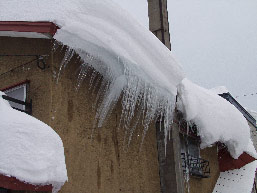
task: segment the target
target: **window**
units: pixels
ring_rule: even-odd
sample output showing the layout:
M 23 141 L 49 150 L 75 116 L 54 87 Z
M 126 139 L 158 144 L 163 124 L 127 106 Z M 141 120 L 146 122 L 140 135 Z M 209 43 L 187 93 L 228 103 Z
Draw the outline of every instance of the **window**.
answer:
M 2 97 L 9 102 L 11 106 L 12 107 L 17 110 L 31 114 L 31 102 L 29 103 L 27 103 L 27 95 L 29 82 L 27 81 L 24 82 L 20 83 L 13 86 L 2 89 L 2 90 L 7 96 L 8 97 L 4 96 Z
M 201 158 L 200 155 L 200 141 L 196 138 L 189 137 L 189 136 L 182 135 L 180 136 L 181 146 L 181 151 L 182 167 L 185 173 L 187 173 L 195 177 L 200 178 L 208 178 L 210 173 L 209 163 L 208 161 Z
M 197 139 L 195 139 L 191 137 L 186 136 L 182 136 L 180 137 L 181 145 L 181 153 L 185 153 L 189 154 L 194 157 L 199 157 L 200 155 L 200 147 L 199 149 L 200 141 Z
M 4 93 L 8 96 L 21 101 L 24 102 L 26 101 L 26 99 L 27 85 L 26 84 L 22 84 L 22 85 L 17 86 L 7 90 L 4 90 Z M 19 104 L 11 101 L 9 102 L 12 107 L 17 109 L 21 109 L 21 110 L 25 111 L 25 105 Z
M 183 116 L 181 112 L 177 111 L 177 115 L 178 123 L 180 134 L 181 158 L 182 162 L 182 167 L 184 174 L 188 174 L 195 177 L 200 178 L 206 178 L 210 177 L 210 172 L 209 161 L 205 160 L 200 157 L 200 138 L 198 135 L 197 127 L 194 123 L 189 123 L 183 119 Z

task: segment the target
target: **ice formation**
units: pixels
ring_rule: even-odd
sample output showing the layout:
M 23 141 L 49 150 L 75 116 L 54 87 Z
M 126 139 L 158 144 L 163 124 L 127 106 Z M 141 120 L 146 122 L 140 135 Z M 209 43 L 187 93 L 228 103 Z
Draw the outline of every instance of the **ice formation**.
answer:
M 253 161 L 255 162 L 250 163 L 239 169 L 232 170 L 224 172 L 221 172 L 214 189 L 212 193 L 251 193 L 253 187 L 257 165 L 257 161 Z
M 158 117 L 164 117 L 166 128 L 166 134 L 172 122 L 172 110 L 174 109 L 175 99 L 177 92 L 176 86 L 184 77 L 181 66 L 175 61 L 171 53 L 149 30 L 142 26 L 135 20 L 124 10 L 110 0 L 46 0 L 42 1 L 32 0 L 13 0 L 9 1 L 0 1 L 0 21 L 51 21 L 58 25 L 60 28 L 54 38 L 60 43 L 69 47 L 66 54 L 65 59 L 60 68 L 64 69 L 74 52 L 78 54 L 83 62 L 79 78 L 79 84 L 87 74 L 88 67 L 92 67 L 97 72 L 103 76 L 103 81 L 101 87 L 102 102 L 98 109 L 96 118 L 98 121 L 98 127 L 101 127 L 108 114 L 123 93 L 122 104 L 123 108 L 122 115 L 122 121 L 125 128 L 131 128 L 130 122 L 135 113 L 135 109 L 139 106 L 142 113 L 138 116 L 144 119 L 143 125 L 146 131 L 150 122 Z M 133 129 L 128 132 L 132 133 Z
M 13 109 L 11 107 L 8 102 L 1 98 L 4 93 L 0 92 L 0 152 L 1 156 L 0 161 L 0 174 L 7 176 L 15 177 L 21 181 L 35 185 L 45 185 L 52 184 L 54 193 L 58 191 L 67 180 L 67 172 L 65 163 L 64 150 L 62 141 L 58 135 L 52 128 L 40 121 L 26 114 Z
M 178 99 L 177 106 L 180 111 L 184 113 L 186 121 L 192 122 L 196 124 L 198 128 L 199 135 L 201 138 L 201 148 L 209 147 L 210 146 L 217 142 L 225 143 L 229 151 L 233 158 L 237 159 L 244 151 L 255 157 L 257 157 L 253 145 L 252 141 L 250 139 L 250 129 L 248 125 L 247 121 L 239 111 L 232 105 L 227 101 L 221 97 L 216 94 L 218 92 L 212 90 L 208 90 L 201 87 L 193 83 L 187 79 L 184 79 L 178 87 Z

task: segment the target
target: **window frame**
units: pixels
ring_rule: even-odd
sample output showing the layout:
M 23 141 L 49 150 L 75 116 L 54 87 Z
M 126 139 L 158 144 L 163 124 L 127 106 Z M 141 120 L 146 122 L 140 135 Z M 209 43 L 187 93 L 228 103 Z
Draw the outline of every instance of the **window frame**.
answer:
M 12 108 L 13 108 L 19 111 L 24 112 L 31 115 L 32 113 L 32 103 L 31 99 L 30 102 L 26 102 L 28 101 L 28 94 L 30 81 L 29 80 L 25 80 L 25 81 L 20 82 L 11 86 L 6 87 L 0 90 L 6 94 L 6 96 L 2 96 L 4 99 L 9 101 L 10 102 L 17 104 L 22 105 L 22 108 L 19 108 L 13 107 L 11 104 Z M 8 96 L 8 93 L 14 92 L 15 91 L 23 87 L 25 89 L 23 99 L 21 100 Z

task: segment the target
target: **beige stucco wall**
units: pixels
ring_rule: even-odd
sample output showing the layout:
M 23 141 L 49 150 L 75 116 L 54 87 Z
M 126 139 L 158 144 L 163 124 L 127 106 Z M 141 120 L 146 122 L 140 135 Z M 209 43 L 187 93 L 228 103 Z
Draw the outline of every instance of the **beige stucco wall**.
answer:
M 157 147 L 154 125 L 150 127 L 140 152 L 140 148 L 142 133 L 142 128 L 139 127 L 134 136 L 131 144 L 128 150 L 124 150 L 124 131 L 118 128 L 121 111 L 120 104 L 115 108 L 113 112 L 102 128 L 93 129 L 93 124 L 96 110 L 92 107 L 96 97 L 96 93 L 89 89 L 89 79 L 86 79 L 77 92 L 75 88 L 77 81 L 77 72 L 79 65 L 73 59 L 63 72 L 57 85 L 55 75 L 58 71 L 60 63 L 63 57 L 63 53 L 59 50 L 52 55 L 51 48 L 51 40 L 0 37 L 0 54 L 45 54 L 49 55 L 47 63 L 50 67 L 42 71 L 33 63 L 23 68 L 18 69 L 3 76 L 0 76 L 0 88 L 4 88 L 25 80 L 30 80 L 29 99 L 33 100 L 33 116 L 50 125 L 59 134 L 63 141 L 64 145 L 69 181 L 64 186 L 60 192 L 63 193 L 114 193 L 118 192 L 127 193 L 155 193 L 160 192 Z M 0 74 L 9 70 L 14 67 L 31 60 L 29 57 L 0 57 Z M 93 138 L 90 138 L 93 130 Z
M 29 63 L 29 64 L 21 68 L 19 68 L 10 72 L 9 71 L 14 68 L 33 60 L 36 57 L 12 57 L 0 57 L 0 83 L 0 89 L 2 89 L 26 80 L 30 80 L 29 99 L 33 99 L 33 116 L 40 119 L 44 122 L 49 123 L 50 119 L 49 120 L 50 102 L 50 87 L 49 87 L 51 80 L 50 76 L 51 72 L 51 68 L 48 68 L 44 71 L 42 71 L 36 67 L 36 62 Z M 17 54 L 22 54 L 26 55 L 41 54 L 41 55 L 45 54 L 50 55 L 50 42 L 48 41 L 38 39 L 37 41 L 28 41 L 27 39 L 19 38 L 0 38 L 0 55 Z M 1 74 L 7 72 L 5 75 L 1 75 Z M 48 65 L 50 62 L 48 60 Z

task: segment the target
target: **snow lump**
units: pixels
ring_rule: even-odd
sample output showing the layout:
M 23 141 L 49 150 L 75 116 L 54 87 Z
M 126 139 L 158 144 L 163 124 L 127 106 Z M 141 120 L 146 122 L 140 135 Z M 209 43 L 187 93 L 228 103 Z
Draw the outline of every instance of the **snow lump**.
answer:
M 254 157 L 257 157 L 254 149 L 253 144 L 250 138 L 250 129 L 246 119 L 244 117 L 241 112 L 236 109 L 236 107 L 229 103 L 229 102 L 218 95 L 216 90 L 209 90 L 201 87 L 193 83 L 189 80 L 185 78 L 178 86 L 178 100 L 177 105 L 178 109 L 184 114 L 186 121 L 195 123 L 198 129 L 198 133 L 201 138 L 201 148 L 209 147 L 218 142 L 224 143 L 227 147 L 232 157 L 236 159 L 244 152 L 248 153 Z
M 53 184 L 53 192 L 57 192 L 67 180 L 67 173 L 65 161 L 63 144 L 61 139 L 54 130 L 44 123 L 26 114 L 13 109 L 12 108 L 7 101 L 1 97 L 5 94 L 0 91 L 0 166 L 0 174 L 7 176 L 16 177 L 18 180 L 35 185 L 46 185 Z

